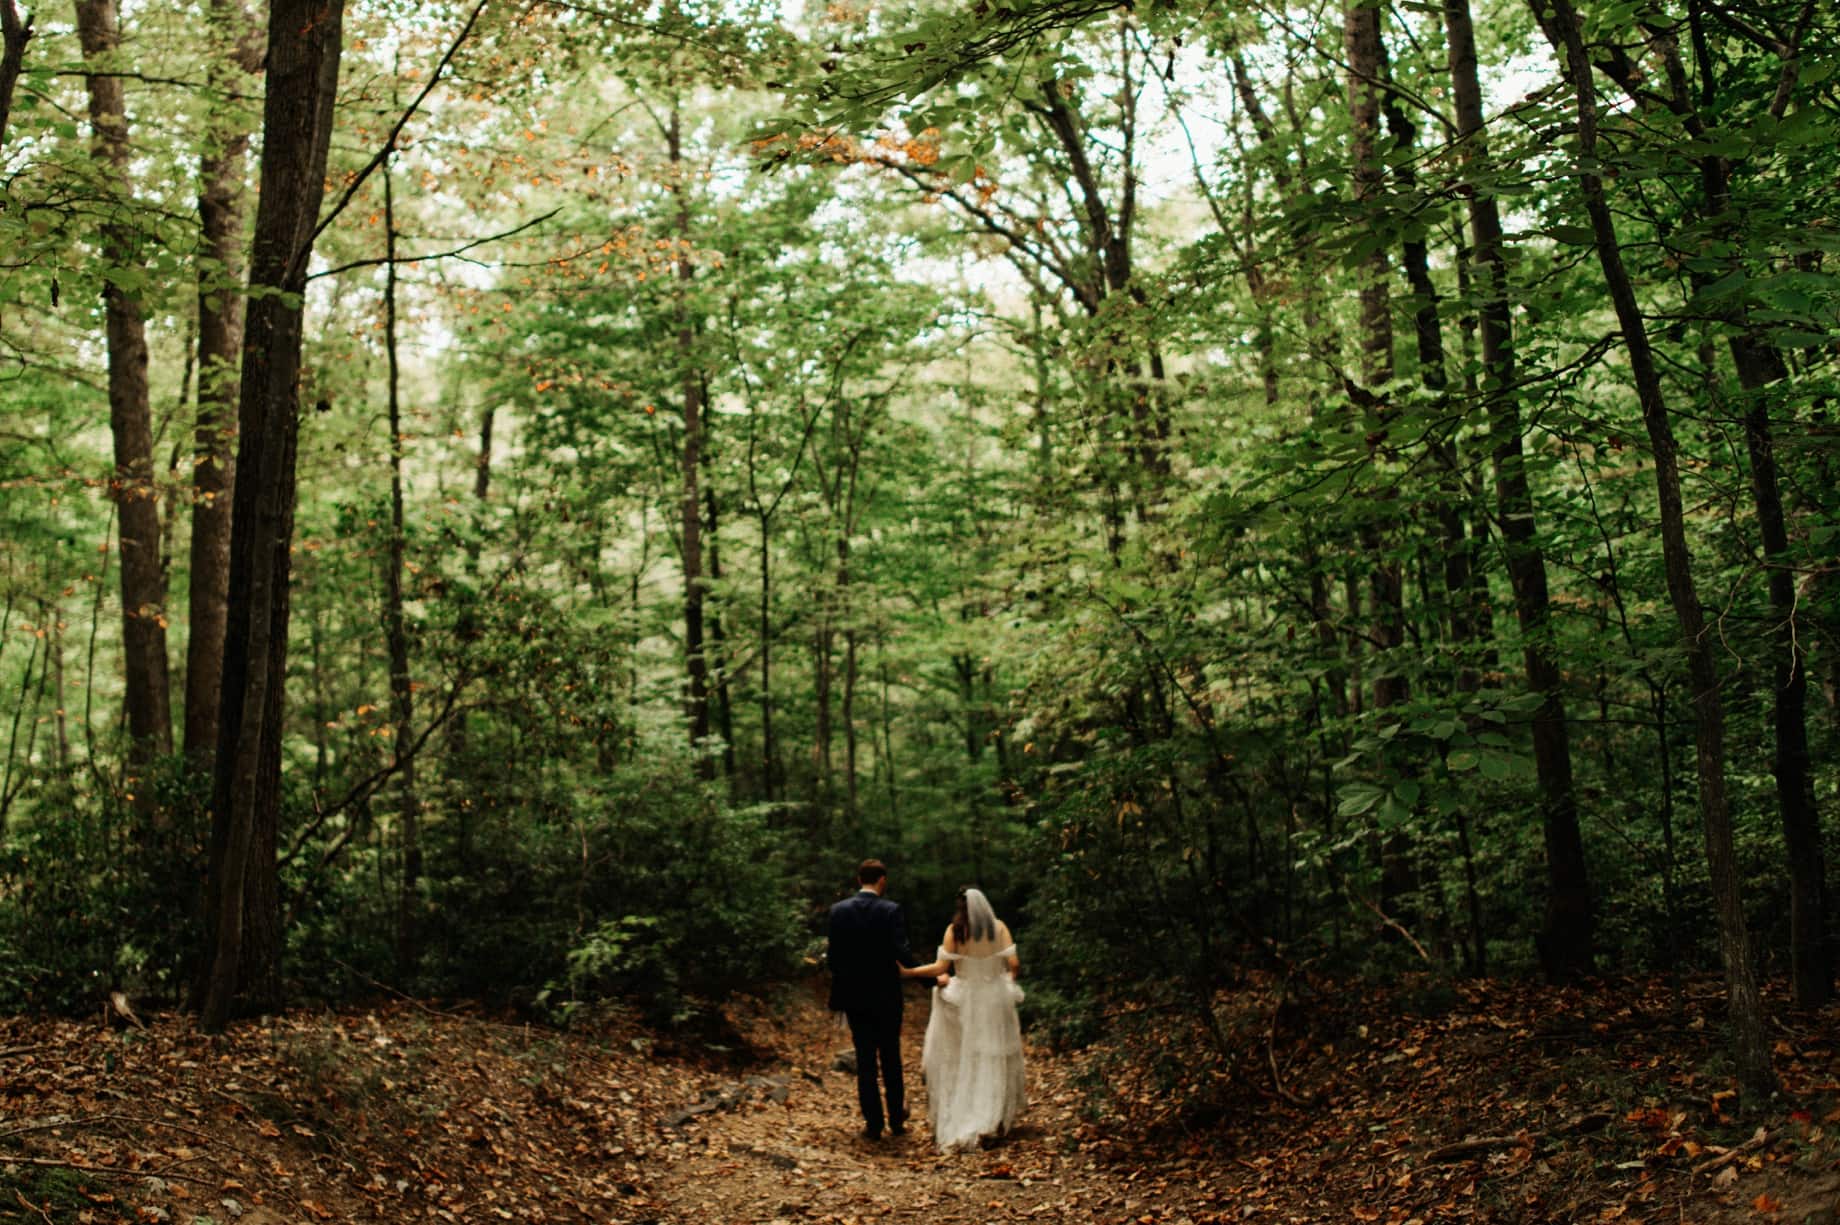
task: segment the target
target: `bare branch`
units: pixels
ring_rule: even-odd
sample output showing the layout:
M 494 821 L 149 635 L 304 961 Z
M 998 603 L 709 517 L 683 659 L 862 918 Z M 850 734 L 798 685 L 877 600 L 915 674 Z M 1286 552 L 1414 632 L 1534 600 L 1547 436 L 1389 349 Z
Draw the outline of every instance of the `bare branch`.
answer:
M 352 261 L 337 267 L 310 274 L 307 280 L 312 280 L 339 275 L 353 270 L 390 264 L 402 265 L 457 257 L 480 246 L 509 238 L 532 228 L 556 216 L 562 209 L 557 208 L 502 232 L 473 240 L 451 250 L 411 255 L 399 255 L 394 258 L 380 257 Z
M 396 144 L 404 128 L 439 82 L 454 56 L 471 32 L 490 0 L 479 0 L 461 28 L 432 72 L 422 90 L 398 118 L 386 139 L 370 160 L 350 181 L 338 201 L 321 219 L 293 258 L 295 265 L 285 283 L 298 273 L 298 263 L 307 257 L 318 238 L 349 205 L 364 182 L 396 149 Z

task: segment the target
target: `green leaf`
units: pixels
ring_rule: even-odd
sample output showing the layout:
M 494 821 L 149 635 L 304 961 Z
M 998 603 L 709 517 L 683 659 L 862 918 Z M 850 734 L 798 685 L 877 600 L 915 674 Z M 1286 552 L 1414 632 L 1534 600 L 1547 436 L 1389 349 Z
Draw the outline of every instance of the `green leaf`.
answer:
M 1831 117 L 1822 108 L 1805 108 L 1789 116 L 1778 125 L 1776 136 L 1777 143 L 1782 146 L 1797 147 L 1820 145 L 1831 147 L 1835 139 L 1834 123 Z
M 1724 300 L 1734 296 L 1744 289 L 1747 278 L 1746 273 L 1742 270 L 1734 270 L 1708 285 L 1696 295 L 1696 300 L 1703 302 Z
M 1555 224 L 1540 231 L 1560 242 L 1576 246 L 1591 246 L 1595 241 L 1595 234 L 1589 227 L 1567 224 Z
M 1353 817 L 1362 815 L 1373 809 L 1386 793 L 1380 788 L 1370 783 L 1353 783 L 1341 789 L 1337 813 L 1341 817 Z
M 1834 334 L 1812 332 L 1800 329 L 1789 328 L 1772 330 L 1770 334 L 1773 341 L 1780 346 L 1796 348 L 1819 346 L 1831 343 L 1835 338 Z

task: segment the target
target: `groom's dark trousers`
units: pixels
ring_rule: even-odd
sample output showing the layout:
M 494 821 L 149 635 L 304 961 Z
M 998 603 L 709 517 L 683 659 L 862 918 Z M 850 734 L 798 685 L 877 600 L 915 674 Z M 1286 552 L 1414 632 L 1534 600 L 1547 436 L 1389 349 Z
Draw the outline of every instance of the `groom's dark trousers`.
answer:
M 828 960 L 832 975 L 830 1007 L 847 1015 L 856 1056 L 859 1101 L 868 1134 L 879 1135 L 886 1121 L 897 1127 L 905 1122 L 904 1083 L 899 1044 L 903 997 L 897 965 L 919 965 L 910 948 L 900 907 L 868 889 L 837 903 L 830 909 Z M 887 1113 L 884 1117 L 882 1097 L 885 1086 Z

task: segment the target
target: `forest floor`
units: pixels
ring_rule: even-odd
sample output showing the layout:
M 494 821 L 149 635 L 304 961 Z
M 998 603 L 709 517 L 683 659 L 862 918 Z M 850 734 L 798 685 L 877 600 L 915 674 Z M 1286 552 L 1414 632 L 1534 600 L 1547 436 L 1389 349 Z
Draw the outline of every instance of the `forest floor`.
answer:
M 207 1038 L 183 1016 L 152 1016 L 146 1029 L 42 1018 L 0 1018 L 0 1222 L 312 1225 L 328 1221 L 754 1222 L 786 1225 L 1057 1220 L 1172 1225 L 1246 1221 L 1426 1223 L 1439 1220 L 1835 1223 L 1840 1200 L 1840 1010 L 1783 1018 L 1775 1052 L 1785 1091 L 1765 1109 L 1740 1118 L 1724 1072 L 1717 983 L 1619 982 L 1585 990 L 1432 982 L 1348 988 L 1279 1006 L 1269 984 L 1252 986 L 1226 1010 L 1223 1033 L 1245 1053 L 1199 1088 L 1179 1018 L 1139 1014 L 1132 1043 L 1061 1054 L 1031 1045 L 1027 1125 L 986 1151 L 940 1157 L 929 1144 L 917 1064 L 925 1004 L 910 1003 L 906 1045 L 917 1116 L 906 1138 L 861 1139 L 851 1076 L 833 1066 L 847 1039 L 806 990 L 733 1008 L 719 1042 L 608 1019 L 593 1035 L 567 1034 L 402 1000 L 364 1010 L 300 1011 Z

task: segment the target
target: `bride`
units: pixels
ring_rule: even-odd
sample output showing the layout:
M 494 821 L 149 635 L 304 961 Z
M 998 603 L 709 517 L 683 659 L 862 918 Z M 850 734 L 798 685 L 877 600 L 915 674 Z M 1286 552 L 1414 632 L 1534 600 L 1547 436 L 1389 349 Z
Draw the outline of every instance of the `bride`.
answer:
M 942 1151 L 974 1147 L 984 1138 L 1002 1134 L 1013 1126 L 1025 1104 L 1024 1067 L 1017 1007 L 1024 994 L 1016 981 L 1021 965 L 1010 933 L 980 889 L 960 889 L 952 922 L 944 934 L 935 963 L 901 971 L 910 978 L 937 977 L 923 1049 L 923 1065 L 935 1144 Z

